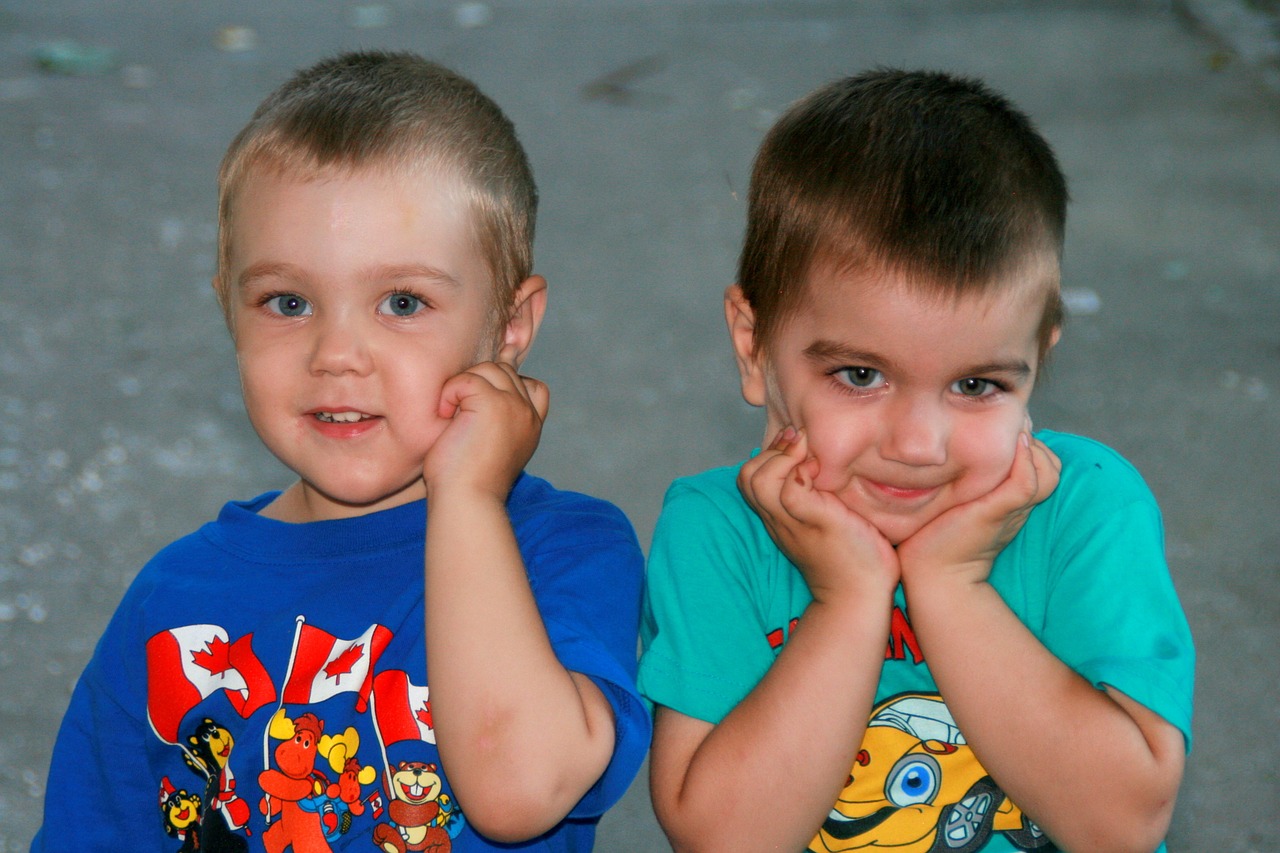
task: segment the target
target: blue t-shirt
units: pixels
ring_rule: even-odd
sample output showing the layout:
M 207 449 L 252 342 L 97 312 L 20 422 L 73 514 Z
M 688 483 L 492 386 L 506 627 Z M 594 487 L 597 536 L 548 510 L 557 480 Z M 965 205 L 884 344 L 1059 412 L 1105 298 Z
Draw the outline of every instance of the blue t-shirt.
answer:
M 612 705 L 616 720 L 616 749 L 606 772 L 564 821 L 544 836 L 520 845 L 495 845 L 472 830 L 436 749 L 425 654 L 423 588 L 425 505 L 421 501 L 350 519 L 288 525 L 257 514 L 275 495 L 225 505 L 218 519 L 161 551 L 133 581 L 77 685 L 53 752 L 43 823 L 32 850 L 257 850 L 292 843 L 294 850 L 368 851 L 384 836 L 443 850 L 590 850 L 598 817 L 624 793 L 643 759 L 650 734 L 650 719 L 634 685 L 636 640 L 643 576 L 642 555 L 633 530 L 618 508 L 522 474 L 506 504 L 547 634 L 562 665 L 592 678 Z
M 1037 434 L 1063 461 L 1062 475 L 1054 493 L 1031 512 L 1025 526 L 994 562 L 989 581 L 1028 629 L 1053 653 L 1096 686 L 1111 685 L 1181 729 L 1190 748 L 1194 652 L 1191 634 L 1166 567 L 1161 517 L 1151 493 L 1131 465 L 1111 450 L 1089 439 L 1046 431 Z M 698 719 L 718 724 L 756 685 L 776 658 L 812 598 L 800 572 L 776 546 L 735 485 L 740 464 L 677 480 L 668 491 L 651 548 L 642 632 L 641 690 L 651 701 Z M 985 804 L 991 817 L 970 821 L 971 838 L 955 838 L 985 852 L 1038 849 L 1045 839 L 999 789 L 972 754 L 937 689 L 913 631 L 902 588 L 898 588 L 874 707 L 853 780 L 813 843 L 812 850 L 851 850 L 874 844 L 890 848 L 943 831 L 964 804 Z

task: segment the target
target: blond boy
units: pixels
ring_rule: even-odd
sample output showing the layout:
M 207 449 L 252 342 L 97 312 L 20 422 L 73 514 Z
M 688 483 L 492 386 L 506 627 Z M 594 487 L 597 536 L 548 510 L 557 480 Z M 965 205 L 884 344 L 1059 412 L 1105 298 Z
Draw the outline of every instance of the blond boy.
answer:
M 1068 191 L 1051 150 L 1023 114 L 979 83 L 942 74 L 879 70 L 825 85 L 793 106 L 769 132 L 755 163 L 738 283 L 725 294 L 726 316 L 746 401 L 766 410 L 763 450 L 737 465 L 678 480 L 668 493 L 650 556 L 640 688 L 657 706 L 650 778 L 656 813 L 679 851 L 852 851 L 1140 850 L 1162 847 L 1189 746 L 1194 648 L 1165 565 L 1159 511 L 1137 473 L 1113 451 L 1084 438 L 1031 429 L 1027 405 L 1039 371 L 1060 333 L 1059 269 Z
M 518 373 L 544 315 L 547 283 L 530 269 L 537 192 L 522 148 L 501 110 L 466 79 L 410 54 L 345 54 L 301 72 L 266 99 L 229 148 L 221 169 L 219 262 L 214 287 L 235 344 L 247 412 L 262 441 L 299 479 L 281 492 L 227 505 L 216 520 L 160 552 L 133 582 L 77 687 L 54 750 L 44 823 L 33 850 L 402 850 L 588 849 L 599 814 L 624 791 L 644 755 L 649 724 L 633 683 L 642 558 L 630 526 L 617 508 L 522 473 L 538 442 L 549 399 L 545 385 Z

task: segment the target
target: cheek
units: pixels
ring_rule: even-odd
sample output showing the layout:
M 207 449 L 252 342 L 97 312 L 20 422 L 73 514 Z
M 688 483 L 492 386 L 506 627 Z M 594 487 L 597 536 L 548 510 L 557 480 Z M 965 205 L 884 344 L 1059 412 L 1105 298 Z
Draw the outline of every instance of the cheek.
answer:
M 809 452 L 819 462 L 819 470 L 814 482 L 817 488 L 827 490 L 839 489 L 844 486 L 850 469 L 867 450 L 872 441 L 873 425 L 862 417 L 854 417 L 848 412 L 810 410 L 803 421 L 808 439 Z
M 284 386 L 285 372 L 272 369 L 270 365 L 256 357 L 246 358 L 244 353 L 237 353 L 240 381 L 243 400 L 248 415 L 255 424 L 269 413 L 272 404 L 279 405 L 288 398 L 284 396 L 287 390 Z
M 416 354 L 411 358 L 402 356 L 395 364 L 396 370 L 383 373 L 381 394 L 383 401 L 393 415 L 396 428 L 414 436 L 417 442 L 434 442 L 447 423 L 440 418 L 440 408 L 445 386 L 449 379 L 469 366 L 457 364 L 452 359 L 446 364 L 441 364 L 439 356 L 432 358 Z
M 966 429 L 958 431 L 953 440 L 952 453 L 965 471 L 967 500 L 989 492 L 1002 482 L 1007 477 L 1012 466 L 1025 414 L 1020 410 L 1001 418 L 993 418 L 971 425 Z

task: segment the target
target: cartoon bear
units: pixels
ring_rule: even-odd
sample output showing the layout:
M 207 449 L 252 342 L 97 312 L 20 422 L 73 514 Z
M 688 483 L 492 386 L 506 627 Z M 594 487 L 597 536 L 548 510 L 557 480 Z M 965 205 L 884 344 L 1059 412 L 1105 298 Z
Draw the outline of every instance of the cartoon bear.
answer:
M 249 806 L 235 794 L 235 781 L 228 761 L 234 741 L 230 732 L 210 718 L 205 717 L 188 739 L 190 747 L 185 756 L 188 765 L 206 781 L 203 800 L 207 805 L 200 821 L 200 849 L 207 853 L 241 853 L 248 850 L 247 840 L 232 831 L 244 828 L 250 816 Z
M 162 779 L 159 795 L 159 803 L 165 831 L 168 835 L 184 842 L 177 853 L 187 853 L 201 849 L 200 834 L 201 801 L 199 796 L 182 789 L 176 789 L 167 775 Z
M 377 824 L 374 829 L 373 842 L 387 853 L 405 853 L 409 851 L 432 851 L 436 853 L 448 853 L 451 849 L 451 837 L 445 826 L 453 820 L 462 821 L 462 814 L 448 808 L 449 796 L 441 793 L 443 784 L 435 765 L 418 762 L 400 762 L 391 780 L 387 810 L 391 823 Z

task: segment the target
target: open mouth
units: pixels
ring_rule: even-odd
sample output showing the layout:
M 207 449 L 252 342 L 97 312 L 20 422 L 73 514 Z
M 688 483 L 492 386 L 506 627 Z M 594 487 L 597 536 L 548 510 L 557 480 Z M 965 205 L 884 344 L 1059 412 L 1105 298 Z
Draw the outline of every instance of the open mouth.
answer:
M 372 416 L 354 411 L 332 412 L 320 411 L 314 413 L 314 417 L 319 420 L 326 423 L 334 423 L 345 424 L 354 423 L 372 418 Z

